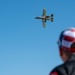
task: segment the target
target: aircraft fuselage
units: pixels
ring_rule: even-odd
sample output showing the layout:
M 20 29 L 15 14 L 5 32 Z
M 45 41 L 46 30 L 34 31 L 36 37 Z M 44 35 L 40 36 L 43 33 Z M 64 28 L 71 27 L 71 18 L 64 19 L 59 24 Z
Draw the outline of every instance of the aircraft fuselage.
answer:
M 43 22 L 47 21 L 45 20 L 50 20 L 50 16 L 43 16 L 41 17 L 36 17 L 36 19 L 42 19 Z

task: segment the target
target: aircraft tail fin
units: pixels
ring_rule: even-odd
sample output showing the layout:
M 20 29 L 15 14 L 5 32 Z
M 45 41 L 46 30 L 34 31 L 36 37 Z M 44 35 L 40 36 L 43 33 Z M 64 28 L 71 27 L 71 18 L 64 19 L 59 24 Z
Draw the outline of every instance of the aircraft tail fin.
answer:
M 55 21 L 54 20 L 54 16 L 55 15 L 51 14 L 51 22 Z

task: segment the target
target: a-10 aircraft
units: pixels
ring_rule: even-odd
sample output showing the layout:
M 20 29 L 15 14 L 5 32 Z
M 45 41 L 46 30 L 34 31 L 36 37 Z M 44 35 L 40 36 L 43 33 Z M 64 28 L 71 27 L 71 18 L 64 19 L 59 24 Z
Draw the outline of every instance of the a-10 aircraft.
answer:
M 46 27 L 46 21 L 49 20 L 52 22 L 53 22 L 53 18 L 54 20 L 53 15 L 52 13 L 51 16 L 46 15 L 46 9 L 44 7 L 43 11 L 43 15 L 40 17 L 35 17 L 35 19 L 41 19 L 43 23 L 43 27 Z

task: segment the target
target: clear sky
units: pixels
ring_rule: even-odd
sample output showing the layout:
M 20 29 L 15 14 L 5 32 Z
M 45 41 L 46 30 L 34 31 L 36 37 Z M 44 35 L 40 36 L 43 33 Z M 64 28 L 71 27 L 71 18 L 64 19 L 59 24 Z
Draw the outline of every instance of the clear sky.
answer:
M 60 32 L 64 29 L 71 27 L 75 27 L 75 0 L 0 0 L 0 75 L 48 75 L 51 70 L 56 66 L 62 63 L 62 60 L 60 59 L 59 54 L 57 43 L 56 43 L 58 39 Z M 49 15 L 53 13 L 54 15 L 54 22 L 47 21 L 47 25 L 45 29 L 44 27 L 43 29 L 41 20 L 36 20 L 35 17 L 37 16 L 41 16 L 43 8 L 46 8 L 48 16 Z

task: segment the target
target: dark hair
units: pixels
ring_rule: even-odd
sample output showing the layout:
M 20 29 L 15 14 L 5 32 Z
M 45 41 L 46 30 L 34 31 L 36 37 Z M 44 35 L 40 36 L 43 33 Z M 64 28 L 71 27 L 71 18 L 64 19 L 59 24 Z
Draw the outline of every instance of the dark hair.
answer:
M 71 46 L 71 48 L 75 48 L 75 41 Z

